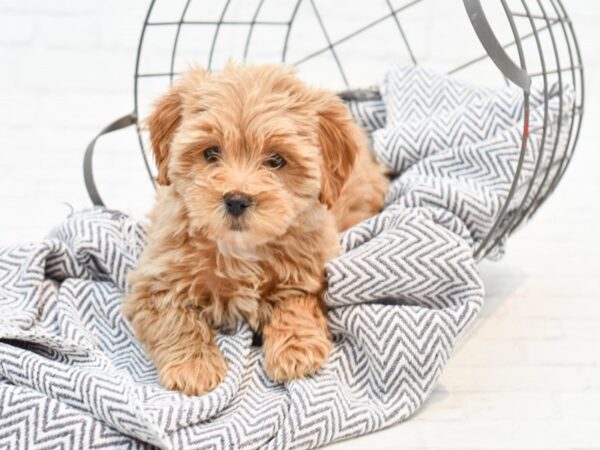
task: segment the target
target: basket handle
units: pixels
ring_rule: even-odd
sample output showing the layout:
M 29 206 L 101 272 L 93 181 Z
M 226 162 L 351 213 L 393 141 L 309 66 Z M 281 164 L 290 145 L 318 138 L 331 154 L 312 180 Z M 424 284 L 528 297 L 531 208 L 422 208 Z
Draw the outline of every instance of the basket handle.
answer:
M 101 130 L 96 136 L 88 145 L 85 151 L 83 165 L 83 172 L 85 184 L 88 195 L 95 206 L 105 206 L 100 196 L 96 186 L 93 170 L 93 156 L 96 142 L 101 136 L 117 130 L 125 128 L 134 124 L 137 122 L 137 117 L 134 112 L 119 118 L 114 121 Z
M 515 64 L 505 51 L 495 35 L 488 21 L 481 4 L 480 0 L 463 0 L 464 5 L 472 25 L 479 39 L 490 58 L 502 73 L 507 78 L 521 88 L 526 93 L 530 93 L 531 79 L 525 70 Z

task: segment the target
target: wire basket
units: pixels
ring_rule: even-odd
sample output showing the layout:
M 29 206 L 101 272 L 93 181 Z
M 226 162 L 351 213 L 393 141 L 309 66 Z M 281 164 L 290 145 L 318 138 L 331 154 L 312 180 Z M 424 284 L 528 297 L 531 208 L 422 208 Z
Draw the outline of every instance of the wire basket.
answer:
M 96 139 L 103 134 L 132 125 L 136 127 L 143 158 L 150 180 L 154 183 L 155 169 L 146 130 L 138 119 L 146 116 L 153 99 L 166 90 L 176 76 L 194 62 L 212 70 L 220 68 L 231 58 L 237 61 L 258 63 L 279 62 L 297 66 L 301 77 L 311 82 L 360 98 L 362 90 L 356 88 L 376 85 L 392 62 L 424 65 L 478 84 L 495 86 L 513 83 L 523 91 L 522 146 L 511 188 L 488 234 L 475 249 L 475 258 L 480 259 L 495 251 L 506 237 L 532 216 L 554 190 L 569 164 L 579 135 L 584 101 L 584 79 L 580 52 L 572 24 L 560 0 L 490 0 L 482 3 L 478 0 L 375 0 L 371 1 L 299 0 L 152 0 L 143 25 L 137 51 L 134 80 L 134 111 L 109 125 L 87 147 L 84 164 L 86 187 L 94 204 L 103 204 L 93 179 L 92 158 Z M 530 132 L 529 115 L 530 96 L 533 88 L 543 96 L 544 107 L 541 122 L 541 139 L 532 176 L 524 178 L 521 174 Z M 559 121 L 550 129 L 550 89 L 559 92 L 558 113 Z M 569 90 L 572 101 L 563 100 L 565 90 Z

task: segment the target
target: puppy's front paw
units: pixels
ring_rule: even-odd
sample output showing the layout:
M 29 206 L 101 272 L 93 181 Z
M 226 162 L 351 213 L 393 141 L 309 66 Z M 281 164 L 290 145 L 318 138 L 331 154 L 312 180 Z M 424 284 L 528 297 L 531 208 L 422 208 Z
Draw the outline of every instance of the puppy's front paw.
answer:
M 194 357 L 183 362 L 169 364 L 159 371 L 159 375 L 160 383 L 168 389 L 182 392 L 187 395 L 191 396 L 198 395 L 209 392 L 216 388 L 223 380 L 227 371 L 227 363 L 223 356 L 218 352 L 213 355 L 204 355 L 201 357 Z
M 264 343 L 265 369 L 268 375 L 273 381 L 282 382 L 305 377 L 314 374 L 323 365 L 330 353 L 332 344 L 326 333 L 316 326 L 310 329 L 299 329 L 289 333 L 272 335 L 265 339 Z

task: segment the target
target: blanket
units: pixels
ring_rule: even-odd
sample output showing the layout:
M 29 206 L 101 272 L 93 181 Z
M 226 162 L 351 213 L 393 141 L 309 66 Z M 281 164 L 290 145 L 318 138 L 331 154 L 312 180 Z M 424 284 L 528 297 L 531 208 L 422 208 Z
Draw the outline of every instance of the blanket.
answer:
M 477 316 L 483 301 L 483 287 L 472 251 L 489 230 L 509 190 L 519 158 L 523 97 L 518 89 L 484 90 L 417 67 L 395 67 L 386 75 L 379 98 L 349 101 L 351 109 L 370 134 L 376 156 L 395 175 L 383 212 L 339 235 L 343 252 L 325 267 L 329 286 L 325 298 L 334 345 L 329 360 L 315 376 L 282 384 L 273 383 L 265 374 L 260 347 L 255 344 L 251 330 L 243 323 L 232 333 L 218 335 L 217 342 L 230 365 L 224 382 L 211 393 L 193 398 L 163 389 L 158 383 L 156 370 L 134 337 L 130 326 L 120 313 L 120 302 L 127 287 L 126 274 L 134 267 L 146 240 L 143 224 L 120 212 L 97 208 L 72 214 L 42 242 L 0 249 L 0 447 L 14 449 L 85 448 L 127 448 L 252 449 L 311 448 L 378 430 L 409 418 L 423 405 L 465 331 Z M 532 131 L 530 147 L 523 163 L 522 178 L 533 176 L 541 138 Z M 532 95 L 532 121 L 540 121 L 543 95 Z

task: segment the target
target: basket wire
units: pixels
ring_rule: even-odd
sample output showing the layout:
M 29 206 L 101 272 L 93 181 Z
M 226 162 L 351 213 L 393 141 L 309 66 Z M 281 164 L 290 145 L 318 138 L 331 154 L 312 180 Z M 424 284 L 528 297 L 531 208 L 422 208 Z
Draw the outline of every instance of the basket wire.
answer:
M 523 116 L 521 153 L 515 170 L 513 183 L 491 229 L 475 250 L 475 258 L 480 259 L 488 255 L 525 221 L 530 219 L 553 192 L 569 165 L 579 136 L 584 102 L 584 83 L 582 59 L 572 22 L 560 0 L 502 0 L 486 3 L 486 9 L 492 3 L 500 5 L 506 24 L 505 41 L 496 43 L 501 50 L 511 54 L 509 62 L 526 75 L 527 82 L 537 87 L 543 94 L 543 117 L 540 144 L 532 176 L 523 182 L 521 178 L 530 133 L 535 130 L 529 130 L 530 96 L 528 84 L 519 86 L 523 89 Z M 384 9 L 379 16 L 371 18 L 343 35 L 335 36 L 330 32 L 322 3 L 327 0 L 256 0 L 254 8 L 245 19 L 231 18 L 231 13 L 240 7 L 232 0 L 224 0 L 219 11 L 215 1 L 204 0 L 204 5 L 212 5 L 216 12 L 213 18 L 192 18 L 190 11 L 203 0 L 183 0 L 176 14 L 164 19 L 157 12 L 157 7 L 167 0 L 152 0 L 144 21 L 137 50 L 134 79 L 134 113 L 130 116 L 136 119 L 143 116 L 144 102 L 153 96 L 146 95 L 142 86 L 143 80 L 154 79 L 168 80 L 169 85 L 179 73 L 177 65 L 182 43 L 183 30 L 194 27 L 212 30 L 212 36 L 207 35 L 211 45 L 203 52 L 198 51 L 198 60 L 203 56 L 207 70 L 215 69 L 220 50 L 219 46 L 235 28 L 244 30 L 246 39 L 241 42 L 241 58 L 243 62 L 251 60 L 251 49 L 261 45 L 256 35 L 258 29 L 283 30 L 281 47 L 276 61 L 300 67 L 318 58 L 329 57 L 337 71 L 345 89 L 356 88 L 343 62 L 341 47 L 380 26 L 392 24 L 401 45 L 395 47 L 407 64 L 420 64 L 422 59 L 409 38 L 408 21 L 404 16 L 418 7 L 422 7 L 421 16 L 427 16 L 437 9 L 447 7 L 450 2 L 429 0 L 382 0 Z M 325 44 L 293 59 L 290 54 L 290 45 L 294 34 L 302 34 L 298 20 L 301 11 L 312 13 Z M 173 30 L 172 43 L 168 49 L 168 70 L 144 70 L 143 63 L 155 50 L 147 41 L 148 33 L 160 28 Z M 460 75 L 470 70 L 478 70 L 485 61 L 499 64 L 481 39 L 487 51 L 474 55 L 446 70 L 449 75 Z M 150 179 L 154 184 L 154 170 L 148 142 L 142 121 L 135 121 L 141 152 Z M 554 84 L 559 93 L 558 122 L 552 131 L 549 119 L 550 88 Z M 467 15 L 480 8 L 483 16 L 484 9 L 479 0 L 463 0 Z M 566 88 L 574 90 L 575 99 L 570 106 L 563 100 Z M 265 9 L 277 4 L 281 13 L 274 19 L 270 13 L 265 19 Z M 498 71 L 505 83 L 510 84 L 506 71 Z M 500 18 L 493 22 L 495 35 Z M 436 5 L 423 9 L 428 2 Z

